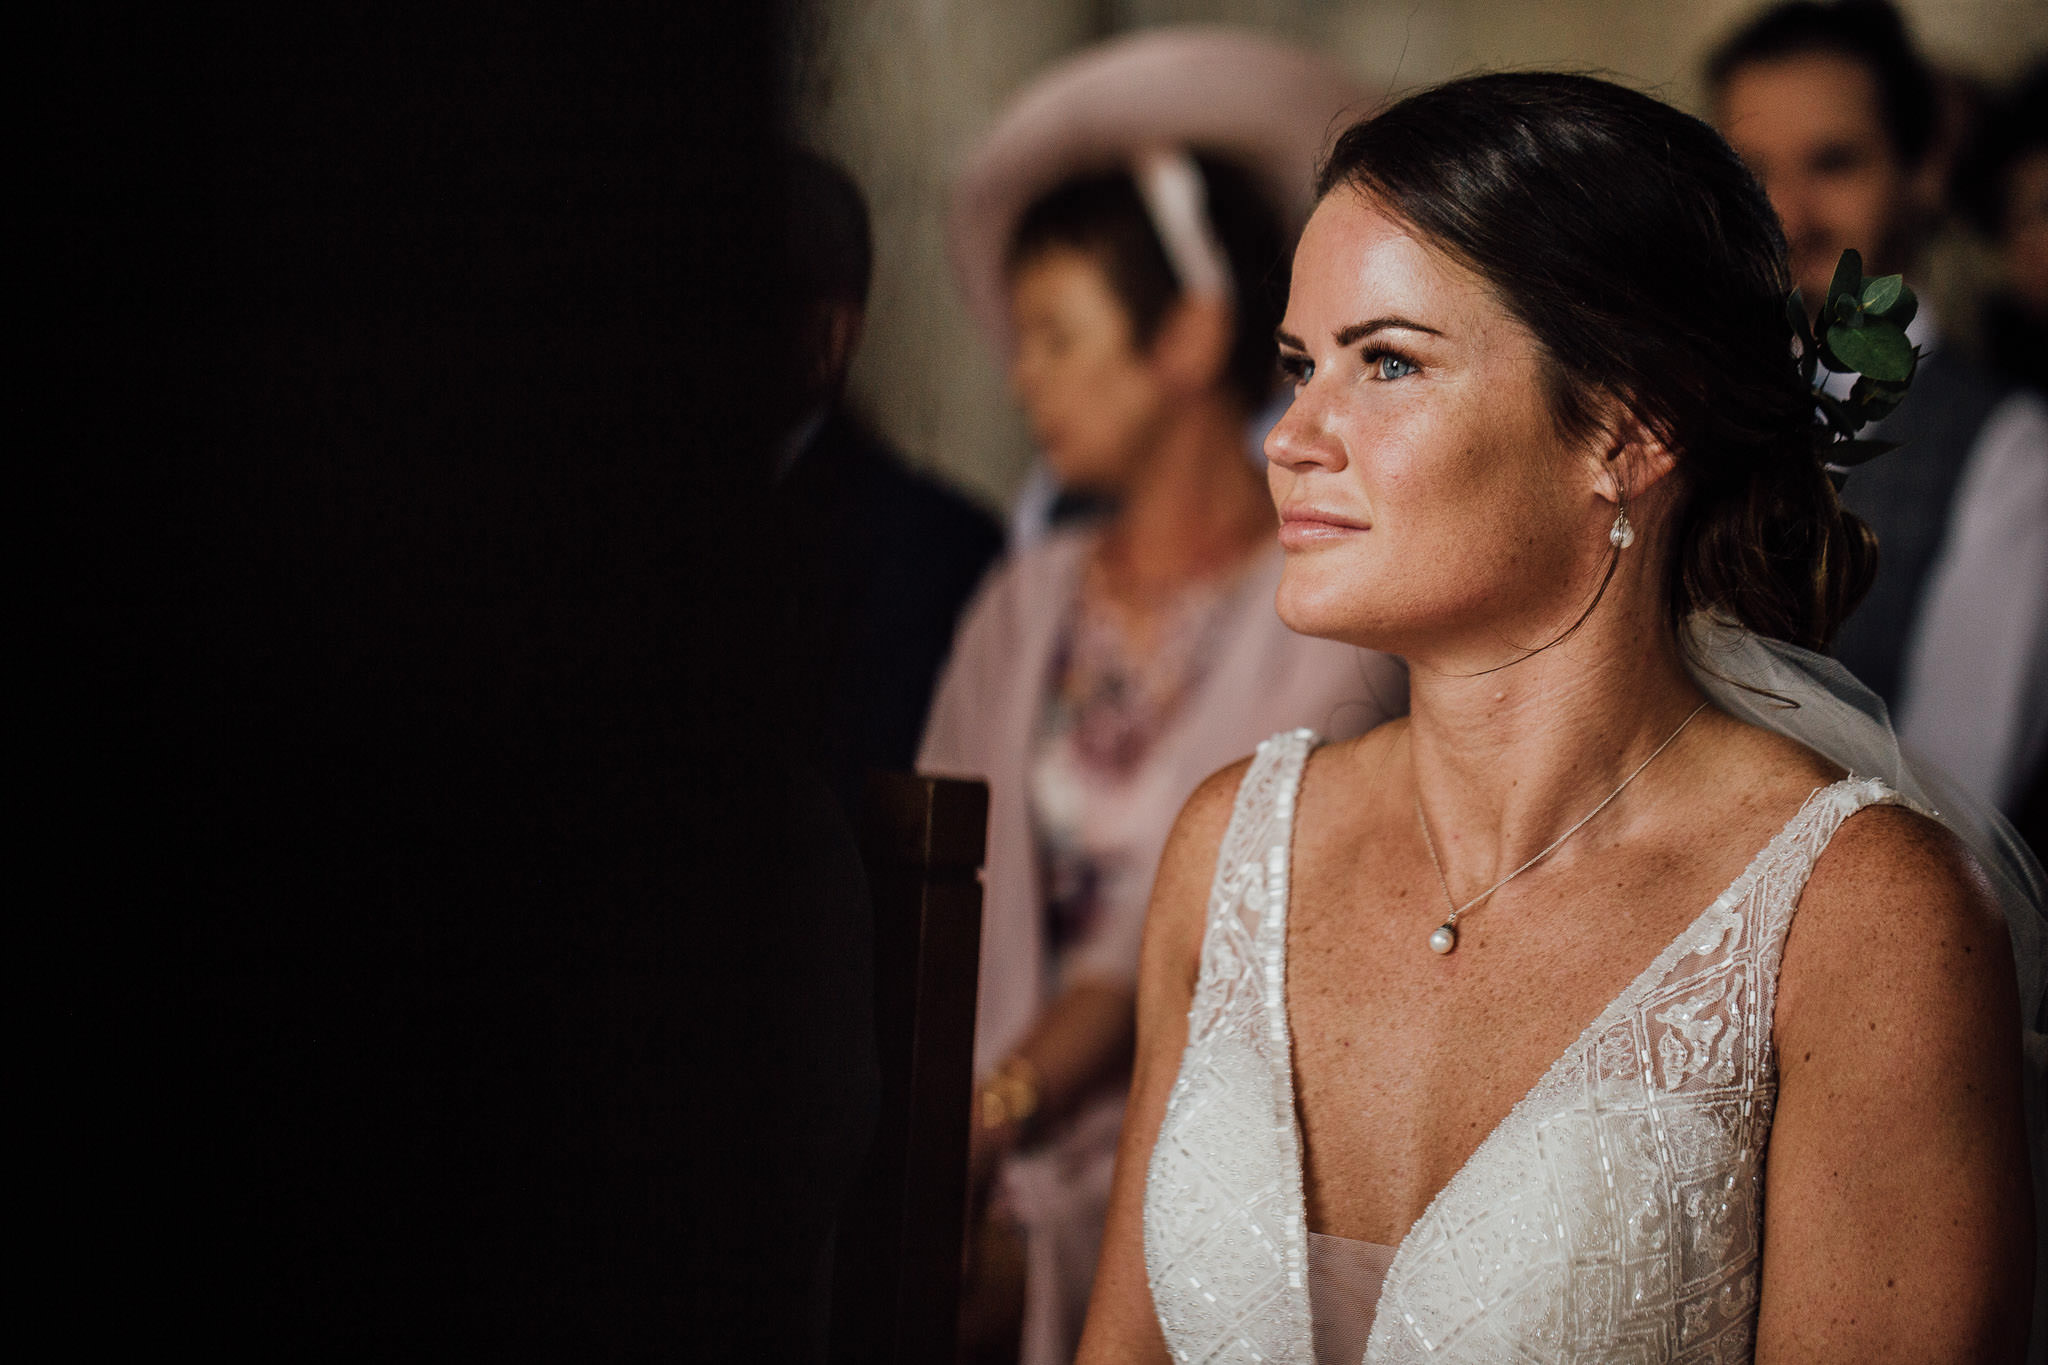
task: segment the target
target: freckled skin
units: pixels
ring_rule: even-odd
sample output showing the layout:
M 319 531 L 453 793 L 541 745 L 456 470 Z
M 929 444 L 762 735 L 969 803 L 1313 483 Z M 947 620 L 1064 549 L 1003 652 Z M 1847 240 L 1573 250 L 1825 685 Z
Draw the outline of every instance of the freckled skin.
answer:
M 1534 342 L 1475 277 L 1422 244 L 1355 194 L 1339 192 L 1318 206 L 1297 249 L 1294 288 L 1283 330 L 1308 344 L 1300 359 L 1314 368 L 1268 440 L 1268 483 L 1277 506 L 1309 501 L 1370 523 L 1371 533 L 1289 557 L 1276 605 L 1284 621 L 1298 631 L 1414 656 L 1433 642 L 1417 629 L 1450 622 L 1466 635 L 1515 632 L 1527 619 L 1584 606 L 1606 565 L 1597 548 L 1614 511 L 1586 480 L 1567 476 L 1586 467 L 1587 451 L 1557 434 L 1544 399 Z M 1383 316 L 1423 323 L 1438 334 L 1389 327 L 1375 337 L 1416 372 L 1392 380 L 1369 348 L 1334 344 L 1334 329 Z M 1587 527 L 1582 537 L 1558 534 L 1576 523 Z
M 1412 716 L 1312 754 L 1297 801 L 1287 924 L 1287 991 L 1310 1229 L 1392 1246 L 1550 1064 L 1838 770 L 1809 750 L 1709 709 L 1593 823 L 1462 921 L 1457 952 L 1437 957 L 1424 944 L 1447 904 L 1415 823 L 1418 800 L 1434 819 L 1451 882 L 1468 897 L 1506 874 L 1605 797 L 1699 703 L 1662 613 L 1672 496 L 1669 453 L 1621 423 L 1571 442 L 1548 419 L 1534 346 L 1483 286 L 1343 190 L 1319 206 L 1299 246 L 1282 345 L 1302 382 L 1267 447 L 1276 504 L 1311 502 L 1367 528 L 1291 547 L 1277 606 L 1295 629 L 1402 653 L 1411 663 Z M 2002 922 L 1967 860 L 1938 825 L 1892 807 L 1850 816 L 1815 866 L 1785 950 L 1774 1022 L 1782 1077 L 1768 1163 L 1757 1362 L 1977 1361 L 2013 1358 L 2023 1342 L 2032 1232 L 2019 1102 L 2015 988 Z M 1244 764 L 1211 777 L 1189 802 L 1161 864 L 1140 973 L 1138 1059 L 1082 1363 L 1165 1360 L 1143 1265 L 1143 1177 L 1184 1047 L 1211 875 Z M 1580 631 L 1544 650 L 1583 609 L 1605 566 L 1617 486 L 1625 483 L 1639 539 Z M 1358 323 L 1391 315 L 1429 329 L 1400 336 L 1398 365 L 1337 339 Z
M 1723 888 L 1802 800 L 1806 789 L 1716 805 L 1717 817 L 1743 832 L 1740 846 L 1701 849 L 1691 812 L 1661 812 L 1633 803 L 1625 820 L 1514 882 L 1462 925 L 1458 952 L 1424 967 L 1421 938 L 1446 908 L 1414 829 L 1406 794 L 1375 796 L 1402 761 L 1399 731 L 1381 732 L 1385 753 L 1334 745 L 1313 757 L 1299 800 L 1288 952 L 1289 1004 L 1306 1153 L 1305 1182 L 1311 1228 L 1386 1245 L 1396 1245 L 1437 1192 L 1580 1031 Z M 1333 1049 L 1328 1042 L 1340 1028 L 1373 1045 Z M 1815 784 L 1829 775 L 1815 770 L 1796 780 Z M 1367 890 L 1391 885 L 1413 897 Z

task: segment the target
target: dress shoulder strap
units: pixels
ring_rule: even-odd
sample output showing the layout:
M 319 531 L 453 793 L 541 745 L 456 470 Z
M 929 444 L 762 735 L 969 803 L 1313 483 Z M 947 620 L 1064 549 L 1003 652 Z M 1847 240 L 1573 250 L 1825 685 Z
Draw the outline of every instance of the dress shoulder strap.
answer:
M 1291 829 L 1301 777 L 1318 737 L 1309 730 L 1282 732 L 1261 744 L 1243 777 L 1218 857 L 1208 905 L 1199 976 L 1188 1014 L 1188 1039 L 1147 1172 L 1145 1226 L 1147 1274 L 1161 1325 L 1175 1360 L 1312 1361 L 1299 1138 L 1291 1090 L 1291 1051 L 1284 1000 L 1285 936 Z
M 1320 740 L 1312 729 L 1300 728 L 1280 732 L 1259 743 L 1238 788 L 1229 827 L 1224 840 L 1225 847 L 1263 843 L 1275 826 L 1289 823 L 1308 755 Z
M 1320 740 L 1314 731 L 1302 728 L 1279 733 L 1260 743 L 1240 783 L 1229 822 L 1219 852 L 1208 907 L 1208 925 L 1212 934 L 1220 918 L 1243 917 L 1247 931 L 1263 939 L 1264 920 L 1283 914 L 1293 810 L 1307 759 Z
M 1906 804 L 1901 796 L 1880 779 L 1850 777 L 1815 791 L 1749 871 L 1748 903 L 1759 920 L 1759 939 L 1772 981 L 1800 899 L 1814 867 L 1841 825 L 1852 815 L 1869 805 Z
M 1792 922 L 1812 870 L 1837 831 L 1852 814 L 1872 804 L 1906 804 L 1899 794 L 1880 780 L 1850 777 L 1814 791 L 1791 819 L 1697 923 L 1697 941 L 1674 946 L 1665 963 L 1670 973 L 1659 983 L 1662 992 L 1717 977 L 1724 967 L 1735 967 L 1748 979 L 1745 1032 L 1753 1040 L 1764 1066 L 1774 1066 L 1773 1020 L 1780 967 Z

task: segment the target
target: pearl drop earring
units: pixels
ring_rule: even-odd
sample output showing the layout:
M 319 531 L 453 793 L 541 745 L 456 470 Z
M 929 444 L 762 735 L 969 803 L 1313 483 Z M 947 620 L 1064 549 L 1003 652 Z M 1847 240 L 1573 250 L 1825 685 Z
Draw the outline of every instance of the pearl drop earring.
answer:
M 1619 507 L 1608 537 L 1610 544 L 1619 550 L 1625 550 L 1633 544 L 1635 539 L 1635 531 L 1628 517 L 1625 503 Z

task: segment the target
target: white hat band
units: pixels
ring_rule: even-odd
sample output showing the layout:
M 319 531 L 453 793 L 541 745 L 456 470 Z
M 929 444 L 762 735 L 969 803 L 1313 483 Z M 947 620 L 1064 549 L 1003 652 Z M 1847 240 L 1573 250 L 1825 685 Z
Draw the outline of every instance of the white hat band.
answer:
M 1215 235 L 1207 211 L 1204 181 L 1192 157 L 1183 148 L 1153 147 L 1141 151 L 1132 159 L 1131 174 L 1176 278 L 1184 293 L 1228 301 L 1233 297 L 1232 276 L 1228 261 Z

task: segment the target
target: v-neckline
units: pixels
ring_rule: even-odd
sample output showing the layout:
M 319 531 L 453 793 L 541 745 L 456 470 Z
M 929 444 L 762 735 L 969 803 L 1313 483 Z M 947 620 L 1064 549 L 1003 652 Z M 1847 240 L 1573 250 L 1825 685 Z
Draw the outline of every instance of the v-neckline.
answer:
M 1667 974 L 1709 919 L 1737 905 L 1813 812 L 1839 792 L 1868 780 L 1851 775 L 1814 789 L 1779 831 L 1758 850 L 1740 875 L 1692 919 L 1574 1038 L 1513 1104 L 1445 1182 L 1398 1241 L 1384 1282 L 1391 1285 L 1407 1259 L 1416 1230 L 1426 1225 L 1445 1198 L 1459 1186 L 1535 1096 L 1546 1090 L 1554 1075 L 1642 993 Z M 1276 1003 L 1281 1059 L 1279 1084 L 1283 1086 L 1293 1134 L 1292 1219 L 1305 1257 L 1309 1228 L 1306 1214 L 1304 1141 L 1294 1074 L 1293 1032 L 1288 1010 L 1286 932 L 1292 897 L 1295 816 L 1290 809 L 1286 832 L 1287 877 L 1276 916 L 1269 916 L 1279 940 L 1280 967 Z M 1303 750 L 1294 784 L 1298 790 L 1314 748 Z

